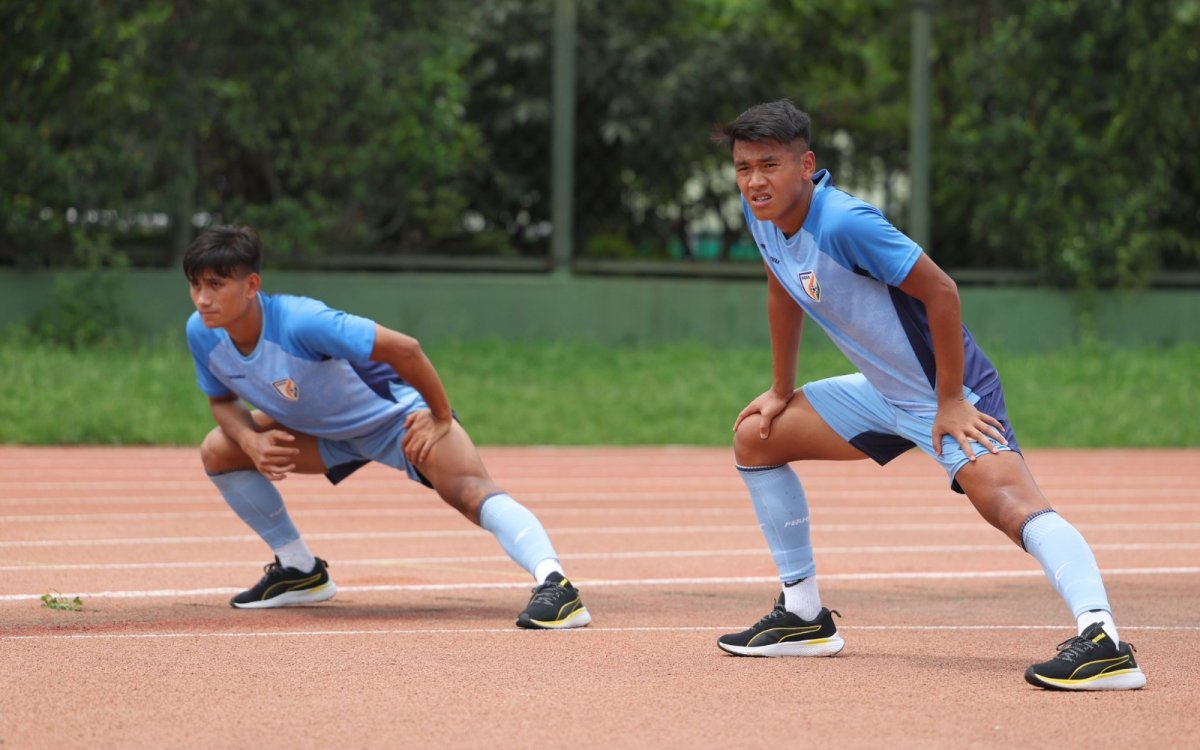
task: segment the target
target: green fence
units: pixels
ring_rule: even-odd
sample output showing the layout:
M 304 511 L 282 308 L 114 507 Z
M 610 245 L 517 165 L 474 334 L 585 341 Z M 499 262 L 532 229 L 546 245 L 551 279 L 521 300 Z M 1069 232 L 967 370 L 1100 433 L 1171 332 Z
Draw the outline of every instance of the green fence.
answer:
M 645 278 L 527 274 L 375 273 L 357 272 L 275 271 L 266 273 L 266 290 L 312 296 L 428 340 L 584 340 L 609 345 L 632 345 L 692 341 L 723 347 L 767 346 L 764 281 L 753 278 Z M 1096 293 L 1090 300 L 1091 313 L 1080 294 L 1025 287 L 965 287 L 961 288 L 966 322 L 982 344 L 1015 352 L 1042 351 L 1072 345 L 1088 335 L 1121 347 L 1200 343 L 1200 289 L 1168 289 Z M 179 335 L 191 308 L 186 282 L 179 271 L 136 269 L 120 273 L 117 287 L 123 310 L 135 328 L 150 336 Z M 64 287 L 85 277 L 79 273 L 23 272 L 0 268 L 0 330 L 28 323 L 37 311 L 56 305 Z M 815 325 L 808 326 L 806 337 L 819 345 L 828 344 Z

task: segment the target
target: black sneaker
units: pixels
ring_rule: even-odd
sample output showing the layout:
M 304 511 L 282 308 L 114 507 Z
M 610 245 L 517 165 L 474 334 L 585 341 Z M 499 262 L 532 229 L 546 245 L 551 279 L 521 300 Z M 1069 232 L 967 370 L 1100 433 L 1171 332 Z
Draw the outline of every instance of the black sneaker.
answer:
M 582 603 L 578 590 L 567 579 L 557 572 L 552 572 L 543 583 L 532 589 L 533 596 L 525 609 L 518 617 L 516 624 L 521 627 L 531 629 L 560 629 L 582 627 L 591 623 L 591 615 Z
M 721 636 L 718 640 L 718 647 L 729 653 L 744 656 L 834 656 L 844 648 L 844 641 L 837 633 L 830 609 L 822 608 L 814 621 L 807 621 L 795 614 L 787 611 L 784 606 L 784 596 L 781 592 L 772 610 L 750 629 L 737 633 Z
M 328 575 L 326 562 L 318 557 L 312 571 L 305 573 L 295 569 L 282 567 L 277 556 L 274 561 L 264 566 L 265 574 L 254 587 L 238 594 L 230 599 L 230 606 L 237 608 L 273 608 L 325 601 L 335 596 L 337 587 Z
M 1030 666 L 1025 674 L 1026 681 L 1037 687 L 1064 690 L 1129 690 L 1142 688 L 1146 682 L 1145 676 L 1136 663 L 1132 645 L 1126 642 L 1114 643 L 1098 622 L 1086 627 L 1083 633 L 1059 644 L 1057 656 L 1048 661 Z

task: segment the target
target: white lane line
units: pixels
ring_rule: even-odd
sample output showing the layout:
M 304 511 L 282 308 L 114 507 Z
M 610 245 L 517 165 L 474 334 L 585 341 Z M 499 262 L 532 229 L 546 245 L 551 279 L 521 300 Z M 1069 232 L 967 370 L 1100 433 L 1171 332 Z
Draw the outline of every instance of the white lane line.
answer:
M 144 522 L 168 520 L 229 519 L 234 517 L 229 509 L 222 507 L 214 510 L 38 514 L 22 514 L 0 515 L 0 523 L 67 523 Z M 820 516 L 903 516 L 907 517 L 957 515 L 974 516 L 974 511 L 967 505 L 951 506 L 857 507 L 827 506 L 815 509 Z M 290 511 L 294 517 L 420 517 L 444 515 L 449 510 L 443 506 L 411 508 L 358 508 L 347 502 L 347 507 L 311 509 L 294 508 Z M 1194 503 L 1149 503 L 1145 504 L 1081 505 L 1060 504 L 1055 507 L 1064 514 L 1083 513 L 1124 513 L 1177 512 L 1200 513 L 1200 502 Z M 536 510 L 548 514 L 577 515 L 658 514 L 671 509 L 660 507 L 626 508 L 590 508 L 552 507 L 543 505 Z M 722 508 L 691 507 L 685 511 L 690 516 L 741 514 L 749 511 L 748 503 Z M 112 500 L 126 505 L 124 500 Z M 305 504 L 291 502 L 293 506 Z M 337 502 L 321 500 L 316 502 Z
M 630 491 L 598 487 L 592 490 L 554 492 L 513 490 L 512 494 L 523 502 L 580 504 L 605 503 L 722 502 L 749 503 L 743 486 L 731 486 L 726 490 L 694 490 Z M 131 488 L 144 491 L 143 486 L 126 484 L 120 487 L 122 494 L 95 495 L 92 487 L 90 494 L 65 497 L 48 497 L 44 494 L 18 495 L 0 485 L 0 506 L 53 504 L 78 506 L 112 504 L 160 506 L 220 502 L 220 497 L 210 492 L 133 495 Z M 1194 509 L 1200 498 L 1200 486 L 1183 486 L 1157 489 L 1086 489 L 1046 492 L 1056 507 L 1115 507 L 1110 504 L 1089 502 L 1074 504 L 1071 499 L 1091 501 L 1101 498 L 1134 500 L 1125 507 L 1137 508 L 1162 506 Z M 965 507 L 964 501 L 942 486 L 932 490 L 886 488 L 862 490 L 827 489 L 806 481 L 809 499 L 834 510 L 842 503 L 884 498 L 895 503 L 893 512 L 906 512 L 913 506 L 911 501 L 926 501 L 936 497 L 944 497 L 947 504 L 923 510 Z M 436 499 L 425 491 L 415 493 L 406 489 L 393 492 L 373 493 L 360 489 L 351 495 L 337 492 L 314 492 L 304 489 L 285 493 L 289 505 L 312 502 L 382 503 L 391 504 Z M 1193 502 L 1140 504 L 1150 500 L 1180 500 Z
M 175 632 L 119 633 L 57 633 L 22 635 L 0 635 L 0 641 L 44 641 L 193 639 L 216 638 L 275 638 L 343 636 L 416 636 L 473 634 L 482 635 L 507 635 L 527 632 L 515 627 L 498 628 L 467 628 L 318 630 L 310 631 Z M 890 625 L 839 625 L 838 630 L 844 632 L 861 631 L 914 632 L 979 631 L 1061 631 L 1065 629 L 1062 624 L 1048 625 L 929 625 L 894 624 Z M 608 627 L 594 624 L 588 627 L 572 629 L 561 632 L 582 634 L 589 633 L 676 633 L 733 632 L 743 629 L 745 625 L 709 626 L 648 626 Z M 1120 632 L 1200 632 L 1200 626 L 1186 625 L 1131 625 L 1122 623 Z
M 822 582 L 843 581 L 924 580 L 966 580 L 1044 577 L 1042 570 L 1009 570 L 1004 571 L 906 572 L 880 572 L 825 574 L 821 576 Z M 778 583 L 778 577 L 755 576 L 747 577 L 669 578 L 607 579 L 575 579 L 581 587 L 592 588 L 608 587 L 732 585 Z M 420 584 L 391 584 L 337 587 L 340 593 L 361 593 L 449 591 L 466 591 L 486 589 L 529 589 L 530 583 L 524 582 L 479 582 Z M 88 599 L 134 599 L 194 597 L 236 594 L 241 588 L 216 588 L 109 591 L 56 593 L 62 597 Z M 1106 577 L 1125 576 L 1200 575 L 1200 567 L 1112 568 L 1103 571 Z M 0 594 L 0 602 L 38 600 L 45 594 Z
M 0 548 L 18 548 L 137 545 L 160 544 L 164 545 L 245 542 L 262 543 L 258 536 L 246 534 L 214 536 L 106 538 L 101 539 L 11 540 L 0 541 Z M 696 525 L 684 526 L 563 527 L 547 529 L 552 536 L 575 535 L 693 534 L 704 533 L 720 534 L 740 532 L 759 532 L 758 527 L 749 525 Z M 437 538 L 487 536 L 487 532 L 474 528 L 458 529 L 372 532 L 334 532 L 305 534 L 307 540 L 351 540 Z M 990 529 L 983 522 L 966 523 L 819 524 L 816 528 L 820 533 L 878 531 L 931 532 L 936 531 L 981 531 Z M 1200 528 L 1200 523 L 1181 522 L 1177 523 L 1075 523 L 1079 530 L 1162 531 L 1180 531 Z
M 0 573 L 50 571 L 155 570 L 162 569 L 247 568 L 261 566 L 262 560 L 241 561 L 191 561 L 124 563 L 31 563 L 0 565 Z M 588 560 L 623 560 L 738 557 L 768 555 L 764 547 L 736 549 L 665 550 L 577 553 L 561 555 L 562 560 L 567 563 Z M 820 554 L 889 554 L 1008 553 L 1018 549 L 1012 544 L 990 545 L 829 546 L 817 548 Z M 417 565 L 444 565 L 470 563 L 495 563 L 509 561 L 507 555 L 472 555 L 468 556 L 440 556 L 355 559 L 334 559 L 337 568 L 358 567 L 397 567 Z M 1152 551 L 1200 549 L 1200 543 L 1098 543 L 1090 545 L 1093 550 L 1110 551 Z

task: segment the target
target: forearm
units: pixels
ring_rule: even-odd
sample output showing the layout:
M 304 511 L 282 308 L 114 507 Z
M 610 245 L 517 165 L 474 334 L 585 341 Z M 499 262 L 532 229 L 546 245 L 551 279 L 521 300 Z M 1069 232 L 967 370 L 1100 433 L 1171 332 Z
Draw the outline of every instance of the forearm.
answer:
M 210 399 L 210 409 L 217 424 L 224 433 L 236 444 L 245 450 L 246 440 L 257 432 L 249 410 L 237 397 L 225 399 Z
M 939 404 L 949 400 L 958 400 L 963 397 L 964 355 L 964 343 L 962 329 L 961 305 L 956 288 L 938 295 L 925 304 L 934 351 L 936 374 L 936 394 Z
M 424 353 L 417 340 L 395 331 L 379 326 L 377 330 L 376 342 L 370 359 L 391 365 L 402 378 L 419 392 L 436 419 L 446 421 L 452 419 L 452 412 L 448 395 L 433 364 Z
M 899 286 L 900 290 L 924 305 L 934 352 L 936 375 L 936 395 L 939 403 L 961 400 L 964 371 L 964 347 L 961 302 L 955 282 L 923 253 L 906 278 Z
M 768 315 L 773 365 L 773 378 L 772 389 L 779 395 L 788 399 L 795 388 L 797 366 L 797 360 L 803 324 L 803 311 L 790 296 L 774 276 L 768 270 Z

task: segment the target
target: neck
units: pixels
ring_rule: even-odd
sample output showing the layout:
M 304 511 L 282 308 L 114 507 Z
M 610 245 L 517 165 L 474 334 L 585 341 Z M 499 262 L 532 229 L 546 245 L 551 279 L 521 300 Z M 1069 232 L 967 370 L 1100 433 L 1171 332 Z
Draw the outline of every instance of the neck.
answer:
M 256 296 L 246 312 L 235 322 L 224 327 L 232 342 L 243 355 L 248 355 L 254 350 L 262 333 L 263 319 L 261 306 Z
M 786 221 L 786 226 L 782 224 L 776 224 L 787 239 L 796 234 L 802 227 L 807 218 L 815 190 L 810 189 L 805 196 L 797 212 L 796 219 Z

